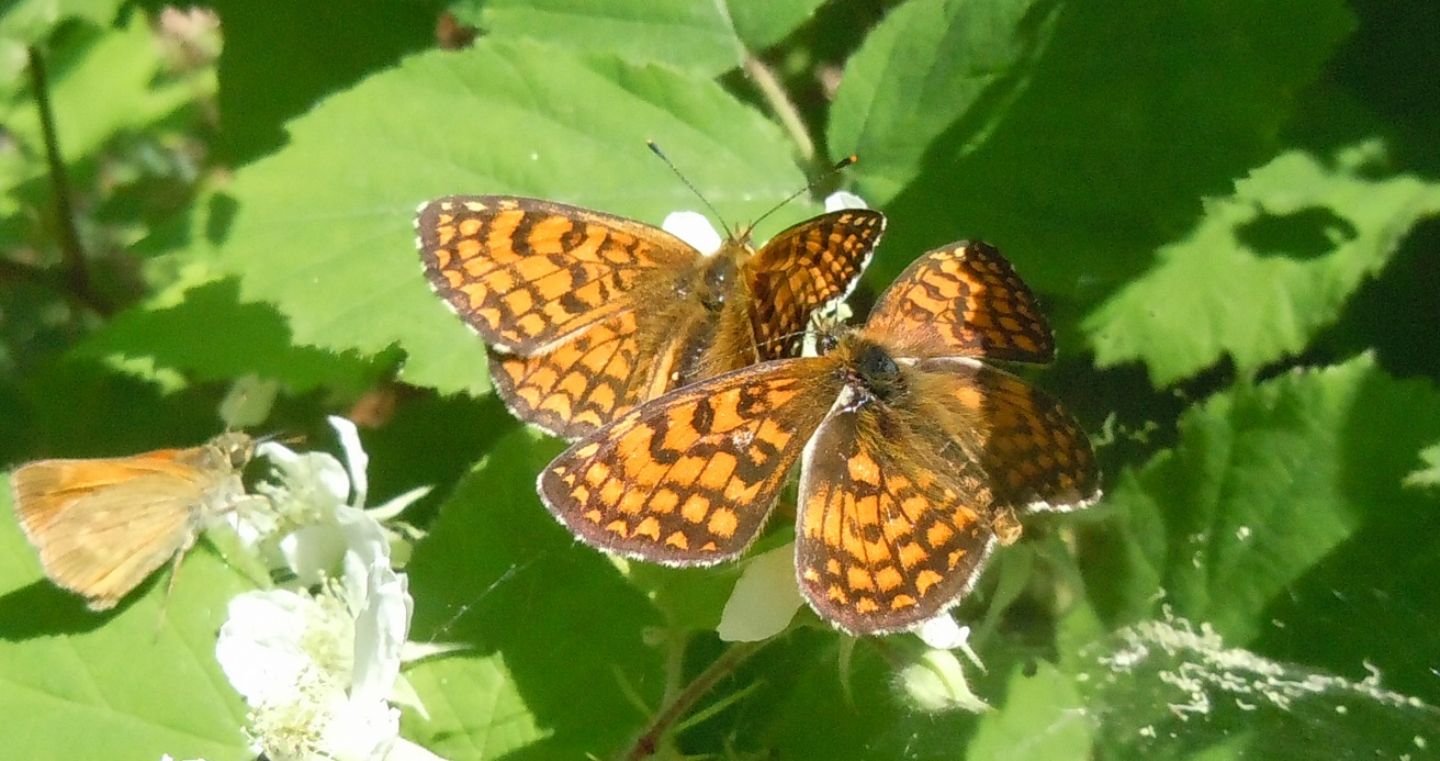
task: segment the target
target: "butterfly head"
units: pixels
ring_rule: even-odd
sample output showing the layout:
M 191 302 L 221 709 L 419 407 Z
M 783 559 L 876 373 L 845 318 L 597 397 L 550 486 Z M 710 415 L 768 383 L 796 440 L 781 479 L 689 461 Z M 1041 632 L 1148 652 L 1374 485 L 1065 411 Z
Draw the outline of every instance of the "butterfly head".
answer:
M 715 313 L 719 312 L 734 286 L 739 275 L 739 255 L 741 251 L 734 242 L 728 242 L 721 250 L 720 254 L 707 259 L 702 275 L 702 280 L 699 292 L 700 299 L 708 311 Z M 748 246 L 744 247 L 748 254 Z
M 834 351 L 841 359 L 847 383 L 866 397 L 886 401 L 894 399 L 905 390 L 907 383 L 903 370 L 891 353 L 881 344 L 855 333 L 848 333 L 838 337 Z
M 209 456 L 214 459 L 216 467 L 227 467 L 231 470 L 241 470 L 254 455 L 255 445 L 255 440 L 247 434 L 240 432 L 229 432 L 220 435 L 211 440 L 207 448 Z

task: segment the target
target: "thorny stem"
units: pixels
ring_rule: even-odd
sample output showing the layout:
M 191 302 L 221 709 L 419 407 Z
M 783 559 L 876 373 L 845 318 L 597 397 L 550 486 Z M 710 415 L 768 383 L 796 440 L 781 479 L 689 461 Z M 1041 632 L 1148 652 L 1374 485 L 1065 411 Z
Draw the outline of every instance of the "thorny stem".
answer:
M 761 649 L 767 641 L 735 643 L 670 700 L 668 704 L 659 712 L 648 727 L 621 758 L 625 761 L 642 761 L 652 756 L 658 748 L 661 741 L 670 728 L 720 681 L 731 673 L 742 663 Z
M 788 95 L 773 70 L 756 56 L 747 52 L 744 56 L 743 69 L 748 77 L 753 81 L 795 142 L 803 160 L 808 164 L 813 164 L 816 159 L 816 149 L 798 109 Z
M 75 225 L 68 176 L 60 150 L 44 60 L 38 47 L 33 45 L 27 49 L 33 88 L 37 104 L 59 227 L 59 240 L 64 272 L 64 280 L 76 300 L 103 316 L 111 310 L 92 290 L 86 261 Z

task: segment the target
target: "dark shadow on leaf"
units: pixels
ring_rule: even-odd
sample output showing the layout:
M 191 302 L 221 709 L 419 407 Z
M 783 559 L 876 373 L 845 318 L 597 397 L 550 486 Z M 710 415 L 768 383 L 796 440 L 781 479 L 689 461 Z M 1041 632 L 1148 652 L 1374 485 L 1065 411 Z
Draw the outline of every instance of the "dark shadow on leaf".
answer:
M 1275 153 L 1274 129 L 1288 117 L 1291 93 L 1307 82 L 1346 26 L 1339 7 L 1282 13 L 1240 2 L 1123 9 L 1111 5 L 1064 6 L 1052 37 L 1020 94 L 988 138 L 972 149 L 966 148 L 964 120 L 930 145 L 920 173 L 884 209 L 891 218 L 884 249 L 871 266 L 871 278 L 882 283 L 922 251 L 957 238 L 982 238 L 1000 247 L 1035 289 L 1087 305 L 1095 304 L 1150 265 L 1155 249 L 1191 228 L 1202 211 L 1201 197 L 1230 193 L 1234 180 Z
M 1255 644 L 1258 650 L 1272 656 L 1330 670 L 1358 681 L 1367 677 L 1364 664 L 1371 664 L 1382 673 L 1382 686 L 1440 706 L 1440 683 L 1436 679 L 1435 632 L 1440 630 L 1440 505 L 1432 495 L 1404 487 L 1401 480 L 1413 467 L 1416 452 L 1440 437 L 1440 395 L 1433 383 L 1420 380 L 1396 381 L 1376 368 L 1358 388 L 1342 429 L 1335 433 L 1341 459 L 1339 484 L 1359 529 L 1271 603 L 1261 620 L 1273 622 Z
M 1349 299 L 1336 323 L 1320 333 L 1299 363 L 1315 365 L 1331 363 L 1367 350 L 1373 351 L 1382 367 L 1397 377 L 1418 376 L 1440 378 L 1440 331 L 1424 328 L 1427 316 L 1440 314 L 1440 255 L 1440 217 L 1433 217 L 1416 224 L 1379 276 L 1363 283 Z
M 127 605 L 124 600 L 118 608 L 100 613 L 90 611 L 81 597 L 61 589 L 43 578 L 0 597 L 0 639 L 11 641 L 23 641 L 39 637 L 85 633 L 102 626 Z
M 606 757 L 628 739 L 645 718 L 635 711 L 633 723 L 616 725 L 615 716 L 627 713 L 622 678 L 650 702 L 657 702 L 661 684 L 659 651 L 643 643 L 643 629 L 661 623 L 654 609 L 601 553 L 577 543 L 542 507 L 533 489 L 535 473 L 562 448 L 560 442 L 536 439 L 494 404 L 488 424 L 499 434 L 485 449 L 487 456 L 447 499 L 429 536 L 418 546 L 408 570 L 417 607 L 411 639 L 469 643 L 475 649 L 449 657 L 461 658 L 500 653 L 526 708 L 540 728 L 550 734 L 545 747 L 584 748 Z
M 1315 259 L 1354 239 L 1359 234 L 1353 224 L 1327 207 L 1314 206 L 1282 215 L 1264 214 L 1236 228 L 1236 237 L 1262 257 L 1285 257 L 1300 261 Z
M 228 236 L 230 228 L 239 209 L 239 202 L 231 195 L 224 193 L 217 193 L 209 198 L 205 221 L 205 239 L 213 245 L 221 245 Z

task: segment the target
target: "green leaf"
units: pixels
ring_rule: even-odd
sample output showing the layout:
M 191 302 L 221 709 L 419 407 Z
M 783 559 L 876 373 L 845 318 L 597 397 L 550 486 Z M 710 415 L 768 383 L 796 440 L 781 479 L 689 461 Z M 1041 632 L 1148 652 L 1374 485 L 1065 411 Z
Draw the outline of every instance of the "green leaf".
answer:
M 1288 0 L 1260 5 L 1240 0 L 1188 0 L 1160 5 L 1037 4 L 1028 12 L 1011 3 L 989 16 L 956 2 L 959 14 L 947 17 L 939 0 L 912 0 L 895 11 L 850 68 L 858 74 L 854 92 L 835 102 L 830 144 L 842 152 L 852 138 L 897 148 L 906 161 L 896 166 L 866 150 L 854 170 L 859 194 L 882 206 L 890 219 L 886 239 L 867 276 L 879 288 L 923 251 L 961 238 L 985 239 L 1001 247 L 1033 288 L 1083 305 L 1101 298 L 1148 265 L 1154 251 L 1199 214 L 1198 196 L 1228 192 L 1234 177 L 1277 153 L 1276 134 L 1291 114 L 1296 93 L 1316 76 L 1328 55 L 1354 24 L 1339 0 Z M 922 110 L 908 116 L 916 93 L 933 93 L 943 120 L 933 124 Z M 940 37 L 944 23 L 958 25 L 986 18 L 988 34 L 968 35 L 962 27 Z M 986 60 L 1003 66 L 984 90 Z M 949 96 L 969 106 L 956 115 L 942 100 Z M 952 86 L 928 91 L 930 71 Z M 893 57 L 884 41 L 896 34 Z M 912 19 L 920 28 L 890 26 Z M 891 63 L 888 68 L 870 60 L 872 54 Z M 929 48 L 950 39 L 955 47 Z M 992 46 L 1010 57 L 991 56 Z M 929 17 L 936 29 L 919 23 Z
M 848 640 L 829 630 L 796 630 L 773 641 L 744 668 L 729 692 L 758 682 L 759 688 L 742 702 L 729 730 L 716 727 L 711 731 L 719 735 L 709 747 L 731 747 L 741 750 L 764 751 L 766 758 L 782 761 L 813 759 L 837 761 L 903 761 L 909 759 L 953 759 L 962 757 L 965 741 L 976 731 L 977 715 L 962 710 L 934 713 L 919 710 L 898 682 L 897 672 L 924 647 L 914 637 Z M 990 696 L 977 685 L 973 685 L 982 700 Z M 852 654 L 840 654 L 853 646 Z
M 1331 324 L 1351 292 L 1385 265 L 1407 232 L 1418 220 L 1440 211 L 1440 185 L 1404 173 L 1377 178 L 1367 161 L 1375 145 L 1346 151 L 1332 164 L 1300 152 L 1284 153 L 1237 184 L 1234 195 L 1207 204 L 1205 216 L 1185 238 L 1160 249 L 1157 267 L 1127 284 L 1087 318 L 1083 326 L 1091 338 L 1101 367 L 1134 360 L 1143 361 L 1156 385 L 1167 385 L 1230 356 L 1240 373 L 1250 375 L 1264 365 L 1300 351 L 1319 330 Z
M 163 59 L 144 13 L 132 13 L 123 28 L 101 29 L 85 25 L 72 25 L 70 34 L 46 54 L 52 105 L 61 155 L 71 164 L 92 155 L 119 132 L 143 129 L 171 114 L 196 97 L 195 89 L 187 79 L 162 77 Z M 0 106 L 0 119 L 10 133 L 27 145 L 31 155 L 43 156 L 43 142 L 35 99 L 28 89 Z
M 185 560 L 171 598 L 165 602 L 167 572 L 157 573 L 115 611 L 99 614 L 89 611 L 78 596 L 57 588 L 41 575 L 37 560 L 11 516 L 9 480 L 0 475 L 0 515 L 8 516 L 0 527 L 0 612 L 0 709 L 25 720 L 7 722 L 0 730 L 0 745 L 9 757 L 41 760 L 87 758 L 156 758 L 167 752 L 178 758 L 252 759 L 241 732 L 246 710 L 214 660 L 215 635 L 225 618 L 226 600 L 248 585 L 202 542 Z
M 1400 486 L 1418 448 L 1440 434 L 1440 393 L 1431 383 L 1395 381 L 1376 368 L 1372 358 L 1363 356 L 1335 368 L 1291 373 L 1255 387 L 1240 386 L 1188 411 L 1180 420 L 1180 444 L 1159 454 L 1134 475 L 1122 478 L 1105 503 L 1123 517 L 1119 534 L 1102 546 L 1125 548 L 1125 559 L 1112 564 L 1092 553 L 1091 584 L 1115 619 L 1135 620 L 1148 614 L 1160 597 L 1180 616 L 1210 624 L 1228 641 L 1244 646 L 1269 629 L 1271 616 L 1262 613 L 1335 553 L 1355 549 L 1366 562 L 1384 566 L 1391 549 L 1365 537 L 1374 530 L 1384 536 L 1432 536 L 1440 526 L 1440 513 L 1422 495 Z M 1369 631 L 1380 623 L 1351 620 L 1347 628 Z M 1131 585 L 1118 590 L 1112 580 L 1133 574 Z M 1158 580 L 1159 586 L 1147 589 L 1138 580 Z M 1381 619 L 1414 614 L 1383 613 Z M 1420 610 L 1432 604 L 1415 599 Z M 1294 625 L 1303 626 L 1303 609 Z
M 44 43 L 59 23 L 68 19 L 79 19 L 99 28 L 109 26 L 123 4 L 122 0 L 16 0 L 0 12 L 0 87 L 9 84 L 8 78 L 17 76 L 25 65 L 25 46 Z
M 1026 676 L 1019 668 L 1012 672 L 1003 703 L 997 709 L 982 715 L 965 757 L 969 761 L 1063 761 L 1067 759 L 1092 759 L 1092 729 L 1071 675 L 1064 674 L 1047 662 L 1036 662 L 1034 673 Z
M 1038 0 L 1004 0 L 994 3 L 977 3 L 966 0 L 912 0 L 897 7 L 866 38 L 862 47 L 848 62 L 831 110 L 827 141 L 838 153 L 855 152 L 863 158 L 856 170 L 868 202 L 884 207 L 919 173 L 931 143 L 963 117 L 988 121 L 967 126 L 973 141 L 980 141 L 1003 115 L 1006 105 L 1024 88 L 1031 69 L 1047 47 L 1056 9 Z
M 373 354 L 397 343 L 409 356 L 402 373 L 408 381 L 448 391 L 486 389 L 483 345 L 431 294 L 420 273 L 411 222 L 416 204 L 452 193 L 514 193 L 557 199 L 657 223 L 670 211 L 698 206 L 692 195 L 643 146 L 648 136 L 661 143 L 701 191 L 731 219 L 753 217 L 803 183 L 777 128 L 712 83 L 655 67 L 637 67 L 607 59 L 581 60 L 555 48 L 484 40 L 466 51 L 421 54 L 332 98 L 292 125 L 288 147 L 240 172 L 232 191 L 241 205 L 223 252 L 223 266 L 242 276 L 242 299 L 270 301 L 289 319 L 295 341 L 328 349 Z M 785 207 L 790 221 L 811 211 L 798 204 Z
M 514 39 L 531 39 L 582 52 L 611 53 L 638 63 L 662 62 L 712 77 L 737 66 L 742 55 L 722 3 L 699 3 L 686 0 L 615 0 L 598 3 L 585 0 L 494 0 L 483 5 L 481 26 L 493 34 Z
M 684 0 L 493 0 L 480 6 L 477 24 L 492 36 L 514 40 L 531 39 L 581 52 L 613 54 L 636 63 L 662 63 L 710 78 L 740 66 L 748 46 L 759 50 L 774 44 L 810 16 L 821 0 L 706 2 Z
M 75 348 L 75 357 L 149 359 L 155 366 L 183 371 L 200 380 L 217 381 L 253 374 L 285 382 L 297 394 L 319 387 L 359 392 L 379 374 L 378 363 L 361 361 L 351 354 L 342 355 L 291 344 L 285 322 L 269 305 L 238 303 L 238 285 L 232 280 L 210 282 L 186 291 L 178 304 L 135 308 L 119 314 Z
M 1406 475 L 1404 479 L 1404 484 L 1409 487 L 1427 488 L 1434 489 L 1440 486 L 1440 444 L 1435 444 L 1420 451 L 1419 457 L 1425 466 Z
M 214 5 L 221 18 L 225 44 L 218 65 L 222 144 L 231 162 L 246 163 L 285 143 L 284 122 L 309 110 L 321 97 L 346 88 L 370 73 L 394 65 L 403 55 L 435 45 L 435 17 L 440 3 L 422 0 L 407 2 L 346 2 L 258 4 L 244 0 L 219 0 Z
M 741 38 L 751 52 L 758 52 L 777 44 L 814 16 L 817 9 L 823 4 L 824 0 L 728 0 L 728 6 L 735 33 Z
M 1261 758 L 1288 761 L 1312 758 L 1321 747 L 1328 758 L 1420 758 L 1440 731 L 1440 710 L 1413 696 L 1395 691 L 1379 670 L 1351 668 L 1355 678 L 1265 657 L 1253 651 L 1234 647 L 1207 626 L 1168 616 L 1125 628 L 1087 650 L 1082 667 L 1083 713 L 1095 725 L 1104 758 L 1190 759 L 1221 760 Z
M 412 639 L 464 643 L 472 648 L 422 665 L 412 672 L 416 688 L 432 717 L 429 722 L 411 717 L 411 736 L 454 759 L 487 758 L 524 747 L 535 757 L 610 757 L 646 718 L 625 696 L 632 689 L 654 702 L 658 698 L 660 654 L 641 640 L 646 628 L 660 623 L 655 611 L 602 554 L 577 543 L 540 505 L 532 486 L 535 471 L 559 449 L 553 442 L 539 443 L 525 430 L 510 423 L 484 460 L 447 500 L 429 536 L 417 546 L 408 570 L 417 610 Z M 506 426 L 503 410 L 491 409 L 491 425 Z
M 497 653 L 480 657 L 462 652 L 425 661 L 406 671 L 405 675 L 422 699 L 429 717 L 424 719 L 407 712 L 403 734 L 451 761 L 497 758 L 545 739 L 551 733 L 537 726 L 535 717 L 527 708 L 513 676 L 506 667 L 503 656 Z

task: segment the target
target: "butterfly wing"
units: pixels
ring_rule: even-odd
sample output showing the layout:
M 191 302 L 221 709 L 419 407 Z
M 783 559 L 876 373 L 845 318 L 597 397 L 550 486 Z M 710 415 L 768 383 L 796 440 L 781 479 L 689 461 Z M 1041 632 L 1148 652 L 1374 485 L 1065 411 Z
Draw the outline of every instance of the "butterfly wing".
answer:
M 536 487 L 548 509 L 579 538 L 600 549 L 671 565 L 706 565 L 737 557 L 757 536 L 803 447 L 840 388 L 833 359 L 805 358 L 764 363 L 696 383 L 637 407 L 595 434 L 577 442 L 542 471 Z
M 58 585 L 84 595 L 93 610 L 109 609 L 161 565 L 192 545 L 206 511 L 236 500 L 244 491 L 236 472 L 253 452 L 253 440 L 242 433 L 226 433 L 199 447 L 153 451 L 123 458 L 41 460 L 19 467 L 11 476 L 15 513 L 28 540 L 36 547 L 44 573 Z
M 645 387 L 633 379 L 643 365 L 634 312 L 624 312 L 592 327 L 574 339 L 544 354 L 529 356 L 519 356 L 490 351 L 490 376 L 495 388 L 515 416 L 564 438 L 573 438 L 588 434 L 640 400 Z
M 153 451 L 125 458 L 57 459 L 35 461 L 18 468 L 12 475 L 13 507 L 22 530 L 33 542 L 37 532 L 44 531 L 66 507 L 84 496 L 130 480 L 152 476 L 185 479 L 192 467 L 180 457 L 190 450 L 171 449 Z
M 854 634 L 881 634 L 915 627 L 956 603 L 973 585 L 996 540 L 989 519 L 995 497 L 977 463 L 950 463 L 937 454 L 948 442 L 943 428 L 907 409 L 886 405 L 847 388 L 805 449 L 797 508 L 797 573 L 803 594 L 819 615 Z
M 982 242 L 961 242 L 927 252 L 910 265 L 876 302 L 865 330 L 895 346 L 898 357 L 963 356 L 1040 363 L 1047 363 L 1054 358 L 1054 342 L 1048 323 L 1039 310 L 1034 295 L 996 248 Z
M 867 264 L 884 230 L 886 218 L 877 211 L 858 209 L 824 214 L 791 227 L 774 237 L 744 265 L 744 276 L 748 279 L 751 296 L 749 309 L 760 359 L 771 359 L 798 355 L 803 336 L 812 315 L 848 296 Z
M 923 385 L 922 395 L 947 409 L 935 409 L 925 413 L 934 420 L 949 420 L 950 442 L 941 452 L 966 461 L 977 461 L 1004 502 L 1020 509 L 1066 511 L 1088 506 L 1101 496 L 1098 472 L 1087 434 L 1056 400 L 1012 374 L 968 358 L 937 358 L 917 362 L 912 370 Z
M 494 348 L 517 355 L 541 354 L 593 325 L 638 307 L 636 295 L 660 292 L 680 274 L 694 267 L 699 255 L 692 247 L 662 230 L 635 221 L 569 205 L 511 196 L 452 196 L 423 204 L 415 219 L 424 271 L 435 291 Z
M 26 531 L 37 550 L 43 570 L 54 583 L 84 596 L 92 610 L 108 610 L 149 575 L 193 542 L 198 525 L 197 513 L 204 496 L 204 483 L 177 475 L 149 474 L 102 486 L 65 502 L 43 526 Z

